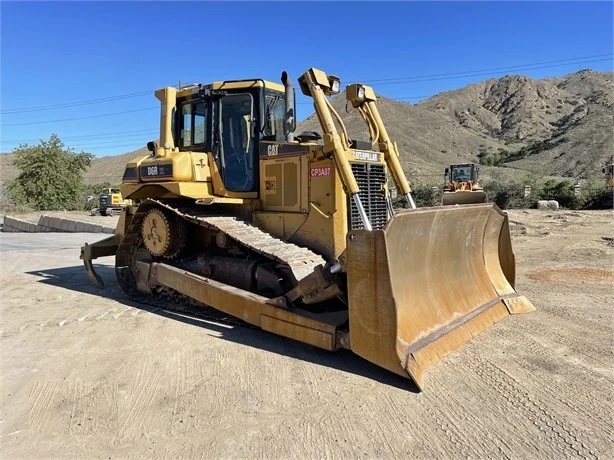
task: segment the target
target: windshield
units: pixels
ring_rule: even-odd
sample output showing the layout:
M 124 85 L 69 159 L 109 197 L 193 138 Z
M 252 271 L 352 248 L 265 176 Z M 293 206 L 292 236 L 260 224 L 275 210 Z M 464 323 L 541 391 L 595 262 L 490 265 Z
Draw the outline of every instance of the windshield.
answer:
M 253 191 L 255 184 L 255 176 L 254 139 L 252 127 L 254 122 L 253 117 L 253 98 L 249 93 L 226 95 L 219 100 L 218 123 L 219 142 L 217 156 L 223 176 L 225 187 L 232 191 Z
M 471 171 L 472 167 L 470 166 L 457 166 L 452 168 L 452 180 L 459 182 L 466 182 L 471 180 Z

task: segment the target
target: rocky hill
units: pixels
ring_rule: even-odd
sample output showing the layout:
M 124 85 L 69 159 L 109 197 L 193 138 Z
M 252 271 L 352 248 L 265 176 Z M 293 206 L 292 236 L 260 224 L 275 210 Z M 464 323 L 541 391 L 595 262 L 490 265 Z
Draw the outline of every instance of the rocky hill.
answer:
M 397 141 L 405 170 L 413 182 L 433 182 L 433 177 L 441 177 L 441 171 L 448 164 L 460 161 L 472 161 L 483 163 L 483 177 L 509 178 L 526 176 L 528 171 L 543 177 L 567 177 L 578 179 L 600 176 L 603 165 L 614 151 L 614 82 L 612 72 L 598 72 L 584 70 L 563 77 L 539 80 L 517 75 L 488 80 L 453 91 L 441 93 L 414 105 L 378 96 L 378 106 L 392 139 Z M 339 95 L 331 102 L 346 124 L 351 137 L 368 140 L 366 128 L 358 113 L 346 110 L 345 95 Z M 317 118 L 313 115 L 299 125 L 299 129 L 319 130 Z
M 484 163 L 532 171 L 545 175 L 585 178 L 599 174 L 604 163 L 612 154 L 614 147 L 614 82 L 612 72 L 598 72 L 584 70 L 558 78 L 536 80 L 521 76 L 509 76 L 499 79 L 492 79 L 454 91 L 439 94 L 420 103 L 416 106 L 438 113 L 462 126 L 486 140 L 496 142 L 498 146 L 485 144 L 471 152 Z
M 470 85 L 460 89 L 441 93 L 416 104 L 397 101 L 378 95 L 378 106 L 391 138 L 397 142 L 401 156 L 401 162 L 412 183 L 435 184 L 441 182 L 444 166 L 457 162 L 470 161 L 483 163 L 482 176 L 501 180 L 526 177 L 529 172 L 542 177 L 566 177 L 577 179 L 601 177 L 601 169 L 614 150 L 614 73 L 583 70 L 565 76 L 538 80 L 519 75 L 511 75 Z M 122 155 L 97 158 L 86 175 L 87 183 L 119 182 L 126 162 L 131 159 L 149 153 L 144 148 Z M 343 120 L 352 138 L 368 140 L 366 126 L 358 112 L 346 106 L 345 95 L 340 94 L 330 100 Z M 0 181 L 15 177 L 16 172 L 10 163 L 10 156 L 2 155 L 0 159 Z M 314 114 L 298 124 L 297 132 L 308 130 L 322 131 Z
M 119 184 L 123 175 L 126 164 L 133 159 L 142 157 L 151 153 L 144 147 L 137 150 L 119 155 L 113 156 L 108 156 L 97 158 L 92 162 L 92 166 L 86 172 L 84 176 L 86 183 L 93 184 L 107 182 L 114 184 Z M 152 139 L 148 139 L 143 143 L 145 144 Z

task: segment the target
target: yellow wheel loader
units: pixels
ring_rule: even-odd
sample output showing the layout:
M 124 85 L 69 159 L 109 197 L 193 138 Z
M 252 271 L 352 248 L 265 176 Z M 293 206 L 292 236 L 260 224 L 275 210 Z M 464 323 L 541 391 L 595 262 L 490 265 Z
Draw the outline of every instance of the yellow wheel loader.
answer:
M 442 196 L 442 205 L 486 203 L 487 199 L 486 194 L 480 184 L 479 175 L 479 165 L 471 163 L 454 164 L 444 170 L 444 184 Z
M 343 122 L 327 97 L 340 92 L 340 79 L 312 67 L 297 79 L 302 93 L 312 98 L 323 133 L 307 132 L 296 134 L 294 86 L 284 71 L 280 83 L 257 79 L 215 82 L 179 88 L 165 87 L 154 92 L 161 103 L 160 144 L 147 143 L 151 154 L 127 163 L 121 184 L 122 195 L 136 204 L 123 209 L 113 236 L 82 248 L 81 256 L 91 281 L 103 288 L 102 279 L 94 272 L 93 259 L 114 255 L 116 278 L 125 295 L 142 302 L 160 304 L 170 309 L 186 303 L 217 310 L 260 329 L 331 351 L 346 349 L 383 368 L 411 379 L 422 389 L 425 369 L 506 315 L 534 310 L 532 303 L 515 291 L 515 264 L 506 214 L 492 204 L 451 207 L 417 208 L 399 161 L 397 147 L 390 139 L 378 111 L 373 88 L 357 83 L 346 86 L 346 97 L 367 123 L 371 141 L 350 140 Z M 409 204 L 408 209 L 394 210 L 387 180 L 389 173 Z
M 98 195 L 99 205 L 99 211 L 102 216 L 106 216 L 120 213 L 122 208 L 132 204 L 131 200 L 123 199 L 120 188 L 118 187 L 114 187 L 110 188 L 106 188 Z

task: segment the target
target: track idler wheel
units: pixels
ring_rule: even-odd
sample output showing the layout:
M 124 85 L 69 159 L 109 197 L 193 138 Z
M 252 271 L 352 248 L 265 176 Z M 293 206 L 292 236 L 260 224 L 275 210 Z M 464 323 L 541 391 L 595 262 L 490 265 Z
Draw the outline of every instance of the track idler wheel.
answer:
M 185 225 L 182 220 L 174 216 L 169 216 L 162 209 L 154 208 L 149 210 L 143 220 L 141 228 L 141 234 L 145 247 L 150 254 L 157 257 L 171 258 L 177 256 L 185 246 L 186 238 L 186 230 Z

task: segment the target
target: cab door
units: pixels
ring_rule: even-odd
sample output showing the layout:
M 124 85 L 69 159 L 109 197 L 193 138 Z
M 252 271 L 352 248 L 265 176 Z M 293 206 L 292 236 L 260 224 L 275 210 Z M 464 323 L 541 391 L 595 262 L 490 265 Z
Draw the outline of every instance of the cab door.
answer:
M 257 191 L 258 184 L 257 177 L 257 170 L 258 164 L 256 156 L 256 121 L 254 117 L 254 97 L 249 93 L 229 93 L 217 100 L 216 134 L 213 149 L 214 157 L 220 171 L 225 189 L 232 192 L 252 192 Z

